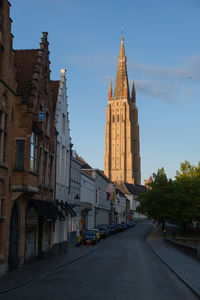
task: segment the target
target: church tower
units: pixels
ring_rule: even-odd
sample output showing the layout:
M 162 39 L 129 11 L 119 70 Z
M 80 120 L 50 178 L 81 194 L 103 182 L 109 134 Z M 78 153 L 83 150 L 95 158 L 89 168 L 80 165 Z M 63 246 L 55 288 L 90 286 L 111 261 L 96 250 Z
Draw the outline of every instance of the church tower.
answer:
M 114 182 L 125 182 L 133 184 L 141 184 L 140 157 L 139 135 L 138 112 L 136 105 L 136 95 L 134 81 L 132 85 L 131 95 L 130 96 L 129 86 L 126 63 L 126 59 L 124 47 L 124 40 L 122 36 L 121 41 L 120 53 L 118 57 L 118 64 L 114 95 L 112 91 L 112 85 L 111 80 L 109 81 L 108 96 L 108 103 L 106 116 L 105 135 L 105 146 L 104 169 L 104 174 Z

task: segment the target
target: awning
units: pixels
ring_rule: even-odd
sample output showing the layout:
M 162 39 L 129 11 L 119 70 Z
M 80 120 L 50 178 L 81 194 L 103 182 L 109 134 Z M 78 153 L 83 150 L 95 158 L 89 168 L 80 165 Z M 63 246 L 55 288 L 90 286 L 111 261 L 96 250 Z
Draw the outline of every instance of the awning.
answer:
M 63 201 L 61 200 L 62 201 L 57 200 L 58 205 L 59 205 L 67 217 L 69 214 L 69 212 L 65 206 Z
M 74 210 L 71 205 L 66 202 L 64 204 L 66 209 L 67 209 L 71 216 L 72 217 L 76 217 L 76 214 Z
M 81 205 L 81 210 L 82 212 L 86 212 L 87 214 L 87 212 L 92 210 L 92 204 L 87 202 L 82 202 Z
M 32 198 L 31 202 L 33 205 L 37 210 L 39 215 L 43 216 L 46 220 L 47 221 L 54 221 L 59 218 L 60 221 L 66 220 L 64 216 L 52 202 L 39 200 L 33 199 Z

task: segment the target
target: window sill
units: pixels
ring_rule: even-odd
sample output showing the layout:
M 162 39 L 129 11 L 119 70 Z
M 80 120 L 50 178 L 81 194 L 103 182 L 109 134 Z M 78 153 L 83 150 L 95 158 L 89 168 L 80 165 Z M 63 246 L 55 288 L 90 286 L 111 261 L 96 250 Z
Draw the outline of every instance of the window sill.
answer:
M 25 172 L 25 169 L 15 168 L 12 170 L 15 172 Z
M 37 172 L 29 170 L 29 173 L 38 177 L 39 175 Z
M 3 162 L 0 162 L 0 168 L 8 169 L 8 167 L 7 163 Z

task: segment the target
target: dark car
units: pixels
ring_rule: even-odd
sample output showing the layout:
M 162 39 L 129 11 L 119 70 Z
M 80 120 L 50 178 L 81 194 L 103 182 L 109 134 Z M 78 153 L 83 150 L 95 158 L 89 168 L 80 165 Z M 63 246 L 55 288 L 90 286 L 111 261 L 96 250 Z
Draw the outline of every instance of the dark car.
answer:
M 94 227 L 98 229 L 99 229 L 100 233 L 103 238 L 107 237 L 109 234 L 109 230 L 108 232 L 107 226 L 105 226 L 101 225 L 103 226 L 99 225 Z
M 83 241 L 86 245 L 87 244 L 89 240 L 91 243 L 96 245 L 98 242 L 98 240 L 97 235 L 95 230 L 88 230 L 90 231 L 85 231 L 83 237 Z
M 107 235 L 105 229 L 97 227 L 95 227 L 99 230 L 101 238 L 106 238 Z
M 124 231 L 123 230 L 123 226 L 120 224 L 116 224 L 115 227 L 118 232 Z
M 126 230 L 128 227 L 126 223 L 125 222 L 121 223 L 122 229 L 122 230 Z
M 137 224 L 136 223 L 132 221 L 130 222 L 129 223 L 129 227 L 133 227 Z
M 114 225 L 108 225 L 107 227 L 111 235 L 112 234 L 113 234 L 117 232 L 117 231 Z

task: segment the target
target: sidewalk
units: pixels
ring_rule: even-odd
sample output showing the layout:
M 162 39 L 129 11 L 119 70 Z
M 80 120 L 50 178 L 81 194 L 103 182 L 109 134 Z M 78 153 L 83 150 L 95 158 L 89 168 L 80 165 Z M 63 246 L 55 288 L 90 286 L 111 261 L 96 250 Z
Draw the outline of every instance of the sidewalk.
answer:
M 153 229 L 147 240 L 147 242 L 150 247 L 155 254 L 183 281 L 200 299 L 200 261 L 185 254 L 171 245 L 164 241 L 162 231 L 160 226 Z M 172 229 L 171 234 L 173 233 Z
M 60 268 L 65 265 L 70 263 L 87 254 L 96 248 L 96 246 L 92 246 L 88 248 L 85 244 L 82 250 L 82 246 L 78 247 L 75 246 L 77 239 L 76 237 L 71 237 L 68 242 L 68 251 L 66 255 L 55 256 L 39 261 L 35 263 L 24 266 L 22 268 L 18 269 L 0 277 L 0 294 L 4 293 L 8 291 L 24 285 L 39 278 L 40 277 L 44 276 L 53 271 Z

